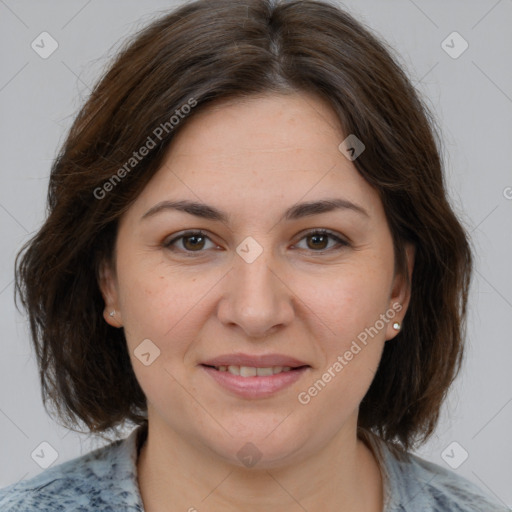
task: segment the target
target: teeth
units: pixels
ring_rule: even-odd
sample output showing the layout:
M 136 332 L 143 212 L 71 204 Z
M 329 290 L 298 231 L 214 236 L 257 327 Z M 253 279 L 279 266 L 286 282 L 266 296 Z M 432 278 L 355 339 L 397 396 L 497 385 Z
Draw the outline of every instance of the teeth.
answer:
M 242 369 L 238 366 L 234 366 L 230 365 L 229 367 L 228 365 L 227 371 L 231 373 L 232 374 L 236 375 L 240 375 L 240 370 Z
M 231 365 L 227 366 L 224 365 L 216 367 L 217 370 L 224 372 L 228 372 L 234 375 L 238 375 L 244 377 L 266 376 L 270 376 L 278 373 L 291 371 L 291 367 L 287 366 L 263 367 L 260 368 L 252 367 Z
M 253 377 L 257 375 L 257 368 L 253 367 L 248 367 L 242 366 L 239 368 L 239 372 L 240 376 L 245 377 Z M 230 369 L 231 371 L 231 366 Z
M 257 376 L 269 376 L 274 374 L 272 366 L 267 368 L 256 368 Z

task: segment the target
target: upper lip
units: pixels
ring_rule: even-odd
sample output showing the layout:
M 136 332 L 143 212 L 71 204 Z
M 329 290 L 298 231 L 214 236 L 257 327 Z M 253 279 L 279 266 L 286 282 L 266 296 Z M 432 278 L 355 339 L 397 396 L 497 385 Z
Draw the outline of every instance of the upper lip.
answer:
M 260 368 L 278 366 L 288 366 L 294 368 L 304 366 L 310 366 L 304 362 L 292 357 L 286 355 L 278 354 L 250 355 L 242 353 L 236 353 L 232 354 L 226 354 L 215 357 L 202 362 L 201 364 L 211 366 L 235 366 L 258 367 Z

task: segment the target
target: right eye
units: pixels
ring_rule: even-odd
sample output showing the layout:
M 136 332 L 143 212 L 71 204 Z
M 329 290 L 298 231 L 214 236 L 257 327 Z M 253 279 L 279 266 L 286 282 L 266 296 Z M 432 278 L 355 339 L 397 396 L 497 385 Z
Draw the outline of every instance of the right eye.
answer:
M 204 246 L 207 240 L 214 245 L 209 238 L 204 232 L 195 230 L 197 231 L 186 231 L 168 241 L 163 242 L 164 247 L 169 249 L 174 252 L 195 253 L 203 252 Z M 177 242 L 181 242 L 181 248 L 176 247 Z

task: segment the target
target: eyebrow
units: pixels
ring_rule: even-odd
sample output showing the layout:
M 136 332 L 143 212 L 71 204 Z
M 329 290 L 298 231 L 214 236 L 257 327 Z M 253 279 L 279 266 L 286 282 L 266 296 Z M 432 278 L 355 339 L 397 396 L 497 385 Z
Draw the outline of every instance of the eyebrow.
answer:
M 368 212 L 362 207 L 348 200 L 340 198 L 331 198 L 314 201 L 299 203 L 287 209 L 281 219 L 289 221 L 333 211 L 338 210 L 346 210 L 355 212 L 364 216 L 369 217 Z M 225 223 L 229 223 L 229 215 L 212 206 L 206 204 L 188 200 L 180 200 L 178 201 L 162 201 L 151 208 L 140 218 L 143 220 L 153 216 L 161 212 L 170 210 L 181 211 L 201 218 Z

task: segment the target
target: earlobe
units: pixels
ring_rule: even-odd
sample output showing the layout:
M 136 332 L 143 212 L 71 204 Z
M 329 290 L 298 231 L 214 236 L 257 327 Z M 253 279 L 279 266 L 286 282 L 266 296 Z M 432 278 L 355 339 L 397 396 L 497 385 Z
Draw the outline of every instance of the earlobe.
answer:
M 116 282 L 114 273 L 110 265 L 104 261 L 100 264 L 99 273 L 99 278 L 98 278 L 100 290 L 105 303 L 105 306 L 103 312 L 103 317 L 108 324 L 114 327 L 121 327 L 122 325 L 121 313 L 118 308 L 118 296 Z
M 392 292 L 390 306 L 390 311 L 395 311 L 395 316 L 388 326 L 386 336 L 386 341 L 393 338 L 403 329 L 403 320 L 409 305 L 411 294 L 412 277 L 414 265 L 415 250 L 415 246 L 411 244 L 406 244 L 407 276 L 400 274 L 395 276 Z
M 115 310 L 109 311 L 107 306 L 106 306 L 103 313 L 104 318 L 108 324 L 114 327 L 122 327 L 122 324 L 120 316 L 120 312 Z

